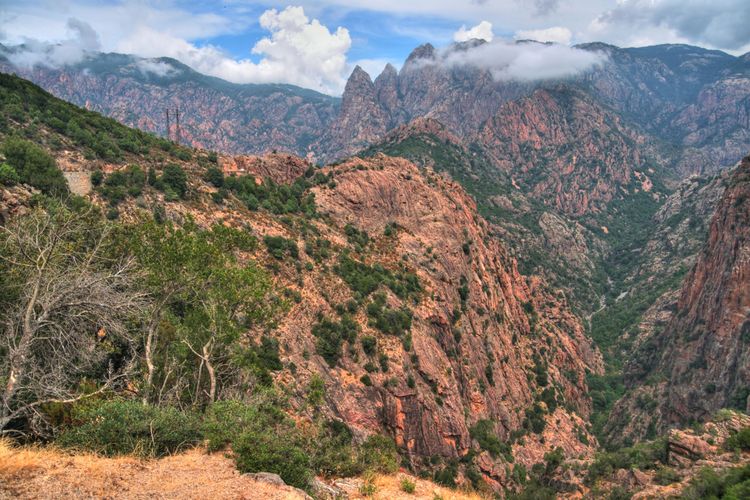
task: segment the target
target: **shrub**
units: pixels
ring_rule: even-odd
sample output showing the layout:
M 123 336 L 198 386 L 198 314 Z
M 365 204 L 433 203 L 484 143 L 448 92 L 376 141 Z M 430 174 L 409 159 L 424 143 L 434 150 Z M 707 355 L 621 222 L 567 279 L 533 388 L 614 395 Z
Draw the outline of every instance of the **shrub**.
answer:
M 733 450 L 750 451 L 750 427 L 745 427 L 738 432 L 733 434 L 727 438 L 724 444 L 724 447 L 729 450 Z
M 418 279 L 414 273 L 403 271 L 389 271 L 379 264 L 371 266 L 355 260 L 347 255 L 342 255 L 338 264 L 335 268 L 335 272 L 347 283 L 351 290 L 364 297 L 369 295 L 382 285 L 388 286 L 399 298 L 405 299 L 418 297 L 422 289 Z
M 654 475 L 654 480 L 657 484 L 665 486 L 680 481 L 680 476 L 672 467 L 662 466 L 657 469 Z
M 290 239 L 285 238 L 281 236 L 264 236 L 264 242 L 268 251 L 273 257 L 281 261 L 287 254 L 296 260 L 299 256 L 298 247 L 296 242 Z
M 203 177 L 205 181 L 210 183 L 216 187 L 221 188 L 224 184 L 224 176 L 223 171 L 219 168 L 214 166 L 210 166 L 207 170 Z
M 139 401 L 117 399 L 111 400 L 90 402 L 76 406 L 72 412 L 72 426 L 64 430 L 59 436 L 57 441 L 61 446 L 92 451 L 108 456 L 131 454 L 146 457 L 158 457 L 177 452 L 200 442 L 201 436 L 198 418 L 193 414 L 168 407 L 164 408 L 144 405 Z
M 357 463 L 355 450 L 352 444 L 352 432 L 345 423 L 335 420 L 330 420 L 321 425 L 317 433 L 307 446 L 310 452 L 311 464 L 316 473 L 326 477 L 349 477 L 359 474 L 362 470 L 361 465 Z
M 402 491 L 408 494 L 413 494 L 415 491 L 416 487 L 416 483 L 408 478 L 405 477 L 401 479 L 400 486 L 401 491 Z
M 41 148 L 29 141 L 15 137 L 9 137 L 3 144 L 0 150 L 6 157 L 7 164 L 15 170 L 21 182 L 28 184 L 40 190 L 45 194 L 57 196 L 65 195 L 69 193 L 67 182 L 62 173 L 57 167 L 54 159 Z
M 371 336 L 364 336 L 361 340 L 362 347 L 364 352 L 369 356 L 373 356 L 376 352 L 377 346 L 377 342 L 375 337 Z
M 177 164 L 168 164 L 164 169 L 162 174 L 159 180 L 162 185 L 165 192 L 170 189 L 178 196 L 181 198 L 185 198 L 188 189 L 187 180 L 187 175 L 183 169 Z
M 488 420 L 480 420 L 470 428 L 470 436 L 477 441 L 481 449 L 485 450 L 490 453 L 493 457 L 497 457 L 501 455 L 512 458 L 512 452 L 510 446 L 499 439 L 495 433 L 493 421 Z
M 329 366 L 334 367 L 342 355 L 342 348 L 344 341 L 348 341 L 352 344 L 355 340 L 360 326 L 346 313 L 339 322 L 326 318 L 324 318 L 312 327 L 312 334 L 317 338 L 316 345 L 316 352 L 325 359 Z
M 203 436 L 210 451 L 220 450 L 236 441 L 243 432 L 254 429 L 271 429 L 279 427 L 286 430 L 292 426 L 282 409 L 282 404 L 272 391 L 260 393 L 251 404 L 233 400 L 220 401 L 212 404 L 206 409 L 201 427 Z
M 233 446 L 234 456 L 237 468 L 241 473 L 264 472 L 277 473 L 287 484 L 303 489 L 308 487 L 310 480 L 313 476 L 309 459 L 304 449 L 300 446 L 295 434 L 269 432 L 268 430 L 252 429 L 241 434 Z
M 7 186 L 12 186 L 16 184 L 20 181 L 20 177 L 14 168 L 9 165 L 3 162 L 0 166 L 0 184 Z
M 367 306 L 367 313 L 373 326 L 386 334 L 400 336 L 405 334 L 410 330 L 412 321 L 412 313 L 408 308 L 404 307 L 397 310 L 393 309 L 386 305 L 386 298 L 384 294 L 378 293 L 374 297 L 372 302 Z
M 96 170 L 95 170 L 91 173 L 90 178 L 91 182 L 94 187 L 97 187 L 101 185 L 105 177 L 103 171 L 102 171 L 98 169 Z
M 371 435 L 364 441 L 359 450 L 358 458 L 361 465 L 364 470 L 380 473 L 393 473 L 398 470 L 399 458 L 395 442 L 389 437 L 381 435 Z

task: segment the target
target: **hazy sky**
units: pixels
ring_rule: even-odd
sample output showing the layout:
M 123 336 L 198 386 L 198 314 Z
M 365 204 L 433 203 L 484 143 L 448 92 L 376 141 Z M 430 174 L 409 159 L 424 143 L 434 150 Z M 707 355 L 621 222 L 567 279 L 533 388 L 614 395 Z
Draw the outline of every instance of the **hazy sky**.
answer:
M 568 45 L 591 41 L 602 41 L 621 46 L 637 46 L 661 43 L 688 43 L 739 54 L 750 51 L 750 0 L 347 0 L 276 2 L 233 0 L 210 2 L 170 0 L 131 0 L 109 1 L 79 0 L 0 0 L 0 42 L 7 44 L 27 43 L 28 49 L 24 61 L 29 64 L 62 64 L 72 62 L 91 50 L 131 53 L 147 57 L 172 56 L 200 71 L 237 82 L 290 82 L 336 95 L 354 66 L 359 64 L 374 77 L 388 61 L 398 67 L 414 47 L 427 41 L 441 47 L 455 40 L 483 38 L 499 44 L 516 39 L 529 38 Z

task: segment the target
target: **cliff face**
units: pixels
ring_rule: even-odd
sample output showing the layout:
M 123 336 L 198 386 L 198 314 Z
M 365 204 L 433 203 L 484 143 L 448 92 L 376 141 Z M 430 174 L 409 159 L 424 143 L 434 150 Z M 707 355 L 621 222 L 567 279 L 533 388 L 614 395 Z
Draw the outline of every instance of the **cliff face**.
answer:
M 659 163 L 650 157 L 646 137 L 624 124 L 617 115 L 603 108 L 585 94 L 562 88 L 537 90 L 530 96 L 506 103 L 479 131 L 477 140 L 483 145 L 497 167 L 506 171 L 529 193 L 568 215 L 578 216 L 603 210 L 607 204 L 628 194 L 629 190 L 651 192 L 653 187 L 652 177 L 655 169 L 660 169 Z M 653 191 L 653 195 L 657 200 L 661 193 Z
M 567 309 L 563 300 L 548 292 L 539 280 L 526 280 L 497 240 L 489 237 L 487 223 L 477 216 L 475 204 L 456 184 L 427 171 L 424 175 L 408 161 L 378 156 L 368 160 L 355 158 L 333 168 L 335 188 L 315 188 L 316 203 L 338 228 L 350 224 L 376 238 L 373 251 L 367 258 L 393 268 L 399 261 L 414 269 L 426 293 L 413 309 L 411 354 L 398 339 L 379 334 L 362 318 L 363 333 L 376 335 L 391 363 L 387 373 L 371 374 L 373 388 L 354 382 L 366 373 L 362 367 L 366 356 L 345 355 L 338 367 L 325 373 L 331 389 L 329 402 L 351 427 L 362 430 L 386 426 L 415 462 L 433 455 L 458 458 L 472 446 L 468 428 L 478 420 L 489 419 L 501 439 L 506 440 L 527 421 L 526 410 L 537 404 L 548 422 L 571 422 L 566 428 L 584 428 L 579 417 L 539 402 L 545 388 L 583 417 L 590 409 L 584 378 L 585 371 L 601 371 L 601 359 L 584 335 L 580 322 Z M 533 435 L 514 450 L 529 465 L 541 460 L 546 447 Z M 295 339 L 312 319 L 309 315 L 293 315 L 280 329 Z M 572 436 L 559 439 L 568 454 L 587 453 L 588 447 Z M 495 467 L 488 454 L 484 470 L 499 480 L 506 480 L 502 467 Z M 393 307 L 410 306 L 391 293 L 387 300 Z M 336 294 L 338 300 L 346 300 L 339 286 L 320 295 Z M 388 226 L 397 228 L 394 235 L 381 237 Z M 416 381 L 412 388 L 404 382 L 411 377 Z M 394 387 L 383 383 L 391 378 L 397 381 Z M 548 375 L 531 376 L 535 369 Z
M 694 420 L 704 420 L 720 408 L 733 407 L 747 411 L 750 392 L 750 351 L 747 340 L 750 329 L 750 193 L 750 158 L 745 158 L 727 180 L 727 186 L 718 204 L 708 229 L 708 238 L 693 267 L 686 277 L 678 296 L 674 314 L 662 330 L 658 329 L 642 343 L 628 367 L 628 382 L 633 391 L 618 404 L 622 411 L 615 410 L 611 424 L 612 429 L 631 426 L 627 421 L 643 419 L 657 429 Z M 646 413 L 633 402 L 639 399 L 653 401 L 653 410 Z M 634 433 L 643 432 L 636 427 Z

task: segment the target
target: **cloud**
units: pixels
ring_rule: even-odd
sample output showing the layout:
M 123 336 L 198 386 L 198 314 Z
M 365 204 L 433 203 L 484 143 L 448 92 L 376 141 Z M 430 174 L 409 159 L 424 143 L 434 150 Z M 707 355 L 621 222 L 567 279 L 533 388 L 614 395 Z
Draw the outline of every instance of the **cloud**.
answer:
M 536 9 L 535 14 L 539 16 L 547 15 L 556 12 L 559 6 L 559 0 L 534 0 L 534 4 Z
M 552 42 L 564 45 L 569 45 L 572 39 L 572 33 L 568 28 L 556 26 L 545 29 L 531 30 L 520 30 L 515 33 L 514 38 L 517 40 L 535 40 L 541 42 Z
M 106 49 L 150 58 L 166 56 L 175 58 L 202 73 L 222 78 L 235 83 L 289 83 L 333 94 L 342 92 L 349 67 L 346 56 L 352 44 L 348 29 L 340 27 L 332 31 L 315 19 L 308 19 L 303 8 L 290 6 L 283 10 L 271 9 L 265 11 L 256 20 L 267 33 L 250 48 L 247 58 L 234 58 L 219 47 L 209 44 L 200 46 L 190 40 L 201 35 L 201 26 L 205 28 L 203 36 L 242 30 L 230 22 L 212 14 L 198 14 L 193 21 L 185 17 L 185 12 L 171 7 L 160 10 L 144 6 L 139 13 L 136 2 L 123 2 L 95 16 L 105 28 L 100 31 L 108 37 Z M 91 26 L 77 19 L 70 19 L 67 31 L 73 35 L 61 41 L 49 40 L 44 41 L 14 36 L 26 46 L 11 57 L 12 63 L 28 67 L 40 64 L 56 67 L 80 62 L 86 52 L 100 50 L 99 37 Z M 168 69 L 153 61 L 138 68 L 143 72 L 160 75 Z M 33 15 L 19 12 L 16 16 L 20 23 L 30 27 L 33 23 Z M 110 29 L 106 28 L 112 19 L 123 19 L 123 25 Z M 44 18 L 44 23 L 54 26 L 53 20 Z M 113 32 L 114 28 L 121 31 L 117 37 Z M 13 25 L 6 19 L 4 26 Z
M 32 67 L 36 65 L 42 65 L 50 67 L 58 67 L 64 65 L 74 64 L 81 61 L 88 52 L 98 51 L 101 46 L 98 35 L 89 24 L 75 18 L 69 18 L 67 24 L 68 38 L 52 44 L 32 38 L 24 38 L 22 47 L 8 54 L 8 58 L 14 65 L 22 67 Z
M 282 11 L 271 9 L 264 12 L 260 17 L 260 26 L 271 34 L 259 40 L 252 48 L 252 53 L 261 58 L 256 62 L 250 59 L 237 60 L 224 53 L 220 48 L 210 45 L 199 47 L 183 39 L 143 26 L 118 45 L 118 50 L 150 57 L 168 56 L 179 60 L 200 72 L 236 83 L 289 83 L 330 93 L 340 93 L 345 83 L 345 73 L 348 68 L 346 55 L 351 45 L 351 39 L 347 29 L 339 26 L 333 33 L 316 19 L 311 20 L 306 16 L 302 7 L 288 7 Z
M 139 59 L 136 63 L 137 69 L 145 76 L 152 74 L 158 77 L 176 76 L 182 73 L 180 69 L 173 66 L 166 62 L 152 59 Z
M 634 41 L 640 38 L 700 43 L 731 50 L 738 50 L 750 44 L 750 3 L 746 0 L 621 0 L 614 8 L 606 11 L 595 18 L 590 25 L 590 29 L 594 34 L 602 36 L 607 35 L 617 37 L 627 41 Z
M 526 43 L 510 43 L 501 39 L 462 51 L 447 51 L 442 53 L 438 63 L 448 66 L 470 65 L 488 69 L 496 80 L 530 81 L 568 78 L 584 72 L 604 63 L 608 59 L 603 53 L 587 51 L 556 44 Z
M 493 40 L 494 36 L 491 23 L 487 21 L 481 21 L 478 25 L 474 26 L 467 30 L 464 24 L 453 36 L 455 42 L 465 42 L 474 39 L 484 40 L 490 42 Z

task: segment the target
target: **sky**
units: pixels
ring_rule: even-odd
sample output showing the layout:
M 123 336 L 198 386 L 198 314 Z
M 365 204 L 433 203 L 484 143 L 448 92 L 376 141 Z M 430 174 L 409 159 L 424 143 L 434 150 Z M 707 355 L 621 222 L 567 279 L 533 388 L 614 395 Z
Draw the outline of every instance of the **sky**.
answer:
M 17 56 L 16 64 L 53 66 L 74 63 L 91 51 L 128 53 L 150 58 L 165 56 L 174 57 L 198 71 L 238 83 L 290 83 L 339 96 L 352 69 L 359 64 L 374 78 L 388 62 L 398 68 L 414 47 L 427 42 L 439 47 L 476 37 L 493 43 L 474 57 L 473 61 L 491 65 L 498 78 L 554 77 L 558 71 L 545 71 L 546 66 L 572 63 L 573 68 L 585 68 L 598 61 L 583 58 L 572 46 L 577 43 L 599 41 L 625 47 L 669 43 L 685 43 L 723 50 L 736 55 L 750 51 L 750 0 L 300 0 L 284 2 L 233 0 L 205 1 L 187 0 L 0 0 L 0 43 L 8 45 L 26 44 L 25 52 Z M 557 42 L 555 50 L 517 50 L 511 42 L 520 39 Z M 170 70 L 151 62 L 144 70 L 156 72 Z

